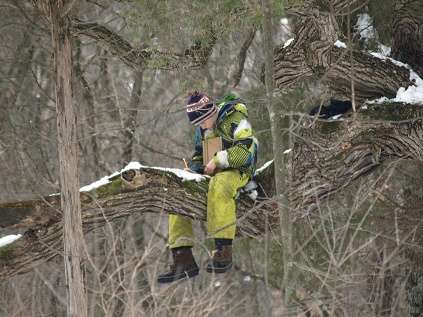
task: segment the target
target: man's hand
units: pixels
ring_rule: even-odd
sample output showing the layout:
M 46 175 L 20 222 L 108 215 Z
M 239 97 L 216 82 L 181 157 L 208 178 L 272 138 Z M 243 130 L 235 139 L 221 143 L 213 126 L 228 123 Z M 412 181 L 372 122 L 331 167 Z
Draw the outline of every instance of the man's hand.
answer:
M 204 173 L 208 175 L 213 175 L 216 171 L 217 166 L 216 165 L 213 159 L 211 159 L 208 163 L 204 169 Z

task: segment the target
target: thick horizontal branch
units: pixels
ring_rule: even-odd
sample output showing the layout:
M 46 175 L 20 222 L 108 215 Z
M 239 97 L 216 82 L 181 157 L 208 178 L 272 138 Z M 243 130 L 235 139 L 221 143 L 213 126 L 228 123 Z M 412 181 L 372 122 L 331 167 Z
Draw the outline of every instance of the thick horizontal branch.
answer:
M 147 68 L 158 69 L 165 69 L 198 68 L 206 63 L 215 41 L 210 41 L 206 47 L 195 45 L 181 53 L 166 52 L 150 48 L 135 48 L 126 40 L 121 36 L 106 27 L 96 23 L 90 23 L 74 20 L 72 26 L 74 35 L 81 36 L 86 36 L 97 41 L 98 44 L 104 46 L 112 54 L 120 59 L 129 67 L 138 70 Z
M 410 160 L 423 161 L 423 112 L 420 106 L 397 103 L 398 104 L 389 104 L 369 105 L 367 110 L 361 110 L 355 120 L 335 121 L 314 121 L 310 119 L 305 119 L 295 141 L 293 164 L 293 177 L 296 181 L 292 184 L 290 198 L 297 212 L 304 215 L 309 215 L 318 209 L 319 205 L 324 203 L 346 188 L 359 178 L 373 171 L 387 161 L 392 162 L 403 160 Z
M 163 214 L 174 213 L 202 221 L 206 221 L 206 198 L 208 186 L 208 177 L 199 182 L 193 181 L 184 181 L 171 172 L 147 168 L 137 170 L 131 170 L 110 179 L 111 182 L 92 191 L 81 194 L 83 229 L 86 233 L 109 222 L 135 214 L 150 213 Z M 16 274 L 26 272 L 34 266 L 62 253 L 62 228 L 60 204 L 60 196 L 56 195 L 39 200 L 5 204 L 0 205 L 0 227 L 10 229 L 26 229 L 23 237 L 15 242 L 0 249 L 0 280 L 8 278 Z M 254 236 L 262 233 L 265 229 L 264 212 L 269 215 L 271 226 L 277 226 L 278 222 L 272 202 L 265 199 L 252 200 L 246 196 L 242 196 L 238 201 L 238 219 L 237 226 L 239 235 Z
M 276 86 L 282 90 L 290 89 L 306 80 L 316 80 L 328 87 L 331 95 L 340 99 L 351 99 L 352 94 L 351 89 L 353 80 L 356 100 L 358 104 L 366 99 L 378 98 L 384 96 L 391 98 L 395 96 L 400 87 L 407 87 L 413 84 L 410 80 L 410 72 L 407 68 L 402 67 L 388 59 L 381 59 L 365 51 L 357 51 L 350 43 L 346 44 L 338 41 L 339 37 L 338 31 L 339 27 L 333 13 L 313 10 L 314 2 L 310 2 L 298 20 L 294 39 L 290 44 L 283 45 L 276 49 L 274 60 L 274 77 Z M 349 6 L 347 1 L 337 1 L 338 10 Z
M 384 60 L 378 58 L 366 52 L 354 51 L 352 62 L 349 58 L 348 49 L 336 47 L 333 42 L 328 46 L 321 46 L 322 54 L 318 56 L 317 41 L 315 46 L 303 47 L 299 47 L 294 43 L 285 48 L 281 47 L 276 53 L 274 64 L 275 68 L 275 75 L 274 75 L 276 86 L 281 90 L 289 88 L 305 80 L 312 79 L 318 79 L 329 87 L 331 91 L 331 95 L 341 99 L 351 99 L 351 80 L 354 80 L 356 101 L 361 101 L 385 96 L 390 98 L 394 97 L 400 87 L 407 87 L 413 84 L 410 80 L 410 73 L 408 69 L 395 64 L 388 59 Z

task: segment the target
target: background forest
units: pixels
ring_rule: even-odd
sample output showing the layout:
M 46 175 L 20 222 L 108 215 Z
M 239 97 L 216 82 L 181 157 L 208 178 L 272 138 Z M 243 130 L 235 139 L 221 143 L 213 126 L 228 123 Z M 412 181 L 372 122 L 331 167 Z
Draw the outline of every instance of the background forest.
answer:
M 260 180 L 263 190 L 259 203 L 245 202 L 240 213 L 240 236 L 235 242 L 235 266 L 230 275 L 214 276 L 203 272 L 193 280 L 162 287 L 155 283 L 156 275 L 171 262 L 166 245 L 168 210 L 140 200 L 141 207 L 133 206 L 111 217 L 106 207 L 92 214 L 103 219 L 89 222 L 83 206 L 84 254 L 81 262 L 89 316 L 423 316 L 423 271 L 422 267 L 423 151 L 423 3 L 419 0 L 179 0 L 83 0 L 66 2 L 59 16 L 68 22 L 72 46 L 72 101 L 77 119 L 78 178 L 81 187 L 120 170 L 133 160 L 150 167 L 184 168 L 183 159 L 193 155 L 193 128 L 186 119 L 185 105 L 188 94 L 195 90 L 204 91 L 216 99 L 232 91 L 245 101 L 260 145 L 258 167 L 271 160 Z M 45 196 L 61 192 L 60 169 L 67 161 L 59 158 L 60 138 L 57 127 L 55 50 L 51 19 L 43 9 L 56 1 L 0 0 L 0 186 L 0 236 L 23 234 L 16 247 L 0 247 L 0 316 L 66 316 L 68 303 L 61 225 L 62 210 Z M 312 108 L 329 109 L 330 99 L 351 100 L 353 108 L 341 117 L 308 115 Z M 195 223 L 198 240 L 195 251 L 200 263 L 205 263 L 210 246 L 203 221 Z M 19 218 L 7 203 L 16 202 L 13 208 L 52 206 L 51 217 Z M 191 193 L 202 195 L 201 186 L 194 186 L 180 197 L 176 189 L 173 196 L 183 207 Z M 130 198 L 106 190 L 97 205 Z M 198 214 L 204 214 L 204 206 L 199 203 Z

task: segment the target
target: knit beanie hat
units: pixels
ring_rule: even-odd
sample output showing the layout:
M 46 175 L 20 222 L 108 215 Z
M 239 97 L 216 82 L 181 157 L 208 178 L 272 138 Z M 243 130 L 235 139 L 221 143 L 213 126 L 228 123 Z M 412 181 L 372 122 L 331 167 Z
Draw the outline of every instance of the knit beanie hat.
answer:
M 193 94 L 189 96 L 186 108 L 187 114 L 189 119 L 192 124 L 196 125 L 200 124 L 211 117 L 217 112 L 217 108 L 206 94 L 198 92 L 194 92 Z

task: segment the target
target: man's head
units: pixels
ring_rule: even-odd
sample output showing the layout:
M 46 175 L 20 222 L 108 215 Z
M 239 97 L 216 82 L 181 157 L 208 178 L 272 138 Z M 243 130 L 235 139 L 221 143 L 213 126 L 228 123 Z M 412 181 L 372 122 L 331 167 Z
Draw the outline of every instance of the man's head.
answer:
M 217 107 L 213 103 L 211 99 L 206 94 L 198 92 L 194 92 L 191 96 L 190 94 L 187 104 L 186 109 L 188 117 L 191 123 L 197 126 L 200 125 L 203 129 L 207 129 L 212 128 L 217 118 Z

